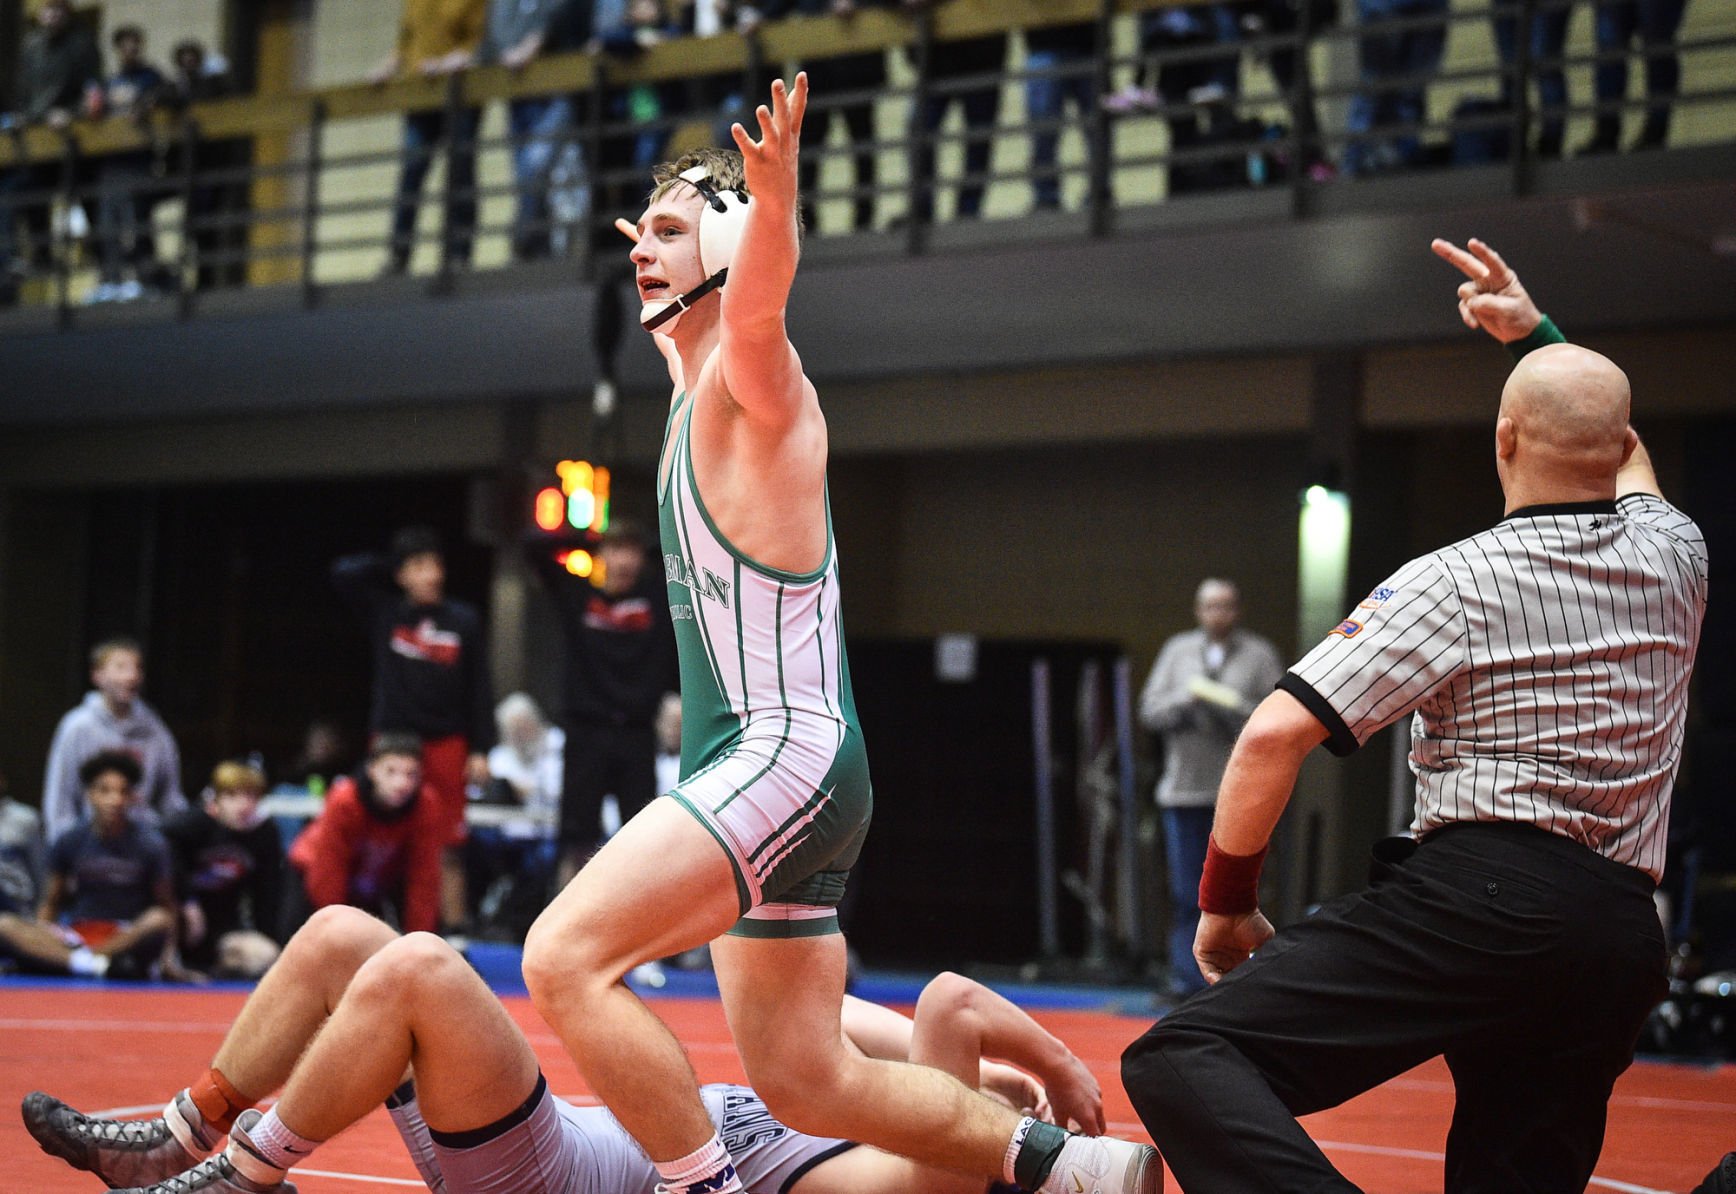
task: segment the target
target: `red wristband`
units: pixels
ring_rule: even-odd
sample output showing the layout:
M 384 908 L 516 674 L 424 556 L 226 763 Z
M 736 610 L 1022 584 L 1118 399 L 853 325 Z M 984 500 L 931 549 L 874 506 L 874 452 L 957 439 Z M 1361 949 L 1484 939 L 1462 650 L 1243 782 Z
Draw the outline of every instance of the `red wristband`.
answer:
M 1235 855 L 1222 851 L 1213 838 L 1209 838 L 1198 895 L 1198 906 L 1201 912 L 1222 915 L 1243 915 L 1258 908 L 1258 880 L 1268 846 L 1251 855 Z

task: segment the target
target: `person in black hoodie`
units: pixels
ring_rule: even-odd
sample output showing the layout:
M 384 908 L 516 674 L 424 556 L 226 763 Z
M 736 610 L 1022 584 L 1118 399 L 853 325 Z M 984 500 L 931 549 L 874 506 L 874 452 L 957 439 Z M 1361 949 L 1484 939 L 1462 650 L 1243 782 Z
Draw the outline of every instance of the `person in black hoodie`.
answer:
M 600 587 L 572 577 L 542 549 L 528 554 L 555 603 L 565 636 L 562 713 L 566 732 L 560 825 L 560 865 L 557 885 L 563 887 L 601 842 L 600 815 L 603 796 L 615 795 L 623 823 L 651 800 L 656 793 L 654 722 L 664 694 L 678 687 L 675 645 L 662 573 L 646 567 L 650 544 L 644 529 L 628 520 L 617 520 L 603 536 L 599 550 L 604 569 Z
M 444 559 L 438 537 L 430 528 L 408 527 L 394 535 L 389 556 L 366 553 L 339 558 L 332 567 L 333 583 L 366 620 L 374 664 L 370 725 L 371 734 L 406 733 L 422 740 L 422 776 L 435 794 L 447 827 L 449 844 L 441 886 L 442 917 L 448 929 L 457 929 L 467 918 L 464 873 L 458 847 L 465 838 L 466 783 L 487 783 L 486 751 L 492 744 L 492 698 L 482 622 L 474 606 L 445 597 Z
M 284 853 L 278 830 L 259 810 L 266 780 L 260 769 L 233 759 L 216 766 L 200 807 L 186 809 L 169 820 L 163 830 L 170 847 L 181 914 L 183 959 L 191 966 L 223 977 L 258 978 L 278 956 Z

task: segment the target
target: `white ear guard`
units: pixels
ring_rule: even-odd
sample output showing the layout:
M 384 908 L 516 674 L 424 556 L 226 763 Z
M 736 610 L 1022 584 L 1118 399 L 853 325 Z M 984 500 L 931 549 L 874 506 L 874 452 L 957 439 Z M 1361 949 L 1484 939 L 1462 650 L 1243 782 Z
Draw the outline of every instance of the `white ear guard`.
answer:
M 695 166 L 678 176 L 693 186 L 704 199 L 698 222 L 700 266 L 707 279 L 699 286 L 678 298 L 655 300 L 642 304 L 641 322 L 645 329 L 672 332 L 675 323 L 694 302 L 724 285 L 730 265 L 744 229 L 751 200 L 740 187 L 720 190 L 712 186 L 705 166 Z

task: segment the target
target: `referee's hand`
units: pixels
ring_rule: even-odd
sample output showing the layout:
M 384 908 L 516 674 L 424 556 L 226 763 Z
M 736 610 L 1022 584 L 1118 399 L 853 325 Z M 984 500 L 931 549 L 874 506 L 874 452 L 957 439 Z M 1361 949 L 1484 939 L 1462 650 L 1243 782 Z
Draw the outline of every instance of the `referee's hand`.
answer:
M 1194 956 L 1203 976 L 1213 985 L 1226 974 L 1247 960 L 1251 953 L 1274 935 L 1274 928 L 1259 910 L 1239 915 L 1223 915 L 1202 912 L 1196 934 Z
M 1430 243 L 1434 253 L 1460 270 L 1469 280 L 1460 284 L 1457 291 L 1459 313 L 1466 326 L 1474 330 L 1480 328 L 1504 344 L 1524 339 L 1541 323 L 1543 316 L 1521 284 L 1516 274 L 1492 247 L 1475 238 L 1467 242 L 1468 251 L 1438 237 Z

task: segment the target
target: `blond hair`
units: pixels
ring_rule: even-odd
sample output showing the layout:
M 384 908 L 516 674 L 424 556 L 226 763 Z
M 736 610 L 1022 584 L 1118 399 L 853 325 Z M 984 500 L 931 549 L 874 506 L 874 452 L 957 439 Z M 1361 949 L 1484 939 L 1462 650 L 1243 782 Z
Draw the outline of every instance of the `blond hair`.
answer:
M 260 795 L 264 793 L 266 786 L 266 778 L 261 770 L 247 763 L 234 760 L 228 760 L 218 764 L 212 773 L 210 785 L 214 793 L 233 791 L 245 791 Z
M 744 162 L 740 151 L 713 147 L 703 147 L 687 152 L 674 161 L 657 165 L 652 172 L 654 184 L 646 199 L 646 207 L 654 204 L 684 181 L 680 175 L 696 167 L 704 167 L 709 185 L 716 191 L 738 190 L 751 198 L 751 193 L 746 186 Z M 799 202 L 796 206 L 796 222 L 798 239 L 805 235 L 805 222 L 802 206 Z

